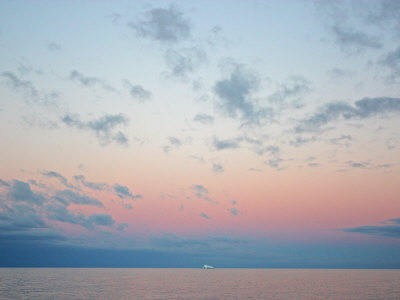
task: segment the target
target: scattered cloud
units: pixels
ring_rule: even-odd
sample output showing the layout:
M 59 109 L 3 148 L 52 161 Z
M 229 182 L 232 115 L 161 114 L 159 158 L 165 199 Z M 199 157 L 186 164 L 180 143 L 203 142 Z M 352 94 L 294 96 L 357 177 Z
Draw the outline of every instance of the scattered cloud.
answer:
M 357 233 L 376 236 L 382 237 L 399 238 L 400 238 L 400 218 L 393 218 L 395 219 L 390 219 L 385 222 L 381 225 L 362 226 L 358 227 L 349 228 L 341 229 L 342 231 L 352 233 Z
M 267 98 L 271 101 L 270 102 L 278 104 L 283 105 L 287 103 L 292 105 L 296 108 L 301 107 L 300 102 L 302 101 L 302 97 L 311 91 L 310 83 L 302 76 L 293 76 L 288 83 L 280 85 L 279 89 L 274 93 Z
M 135 99 L 136 99 L 140 102 L 144 102 L 152 98 L 152 93 L 148 90 L 144 89 L 141 85 L 135 85 L 131 84 L 128 80 L 125 80 L 124 83 L 125 85 L 129 90 L 130 95 Z
M 205 125 L 210 125 L 214 123 L 214 117 L 211 116 L 207 114 L 198 114 L 192 119 L 196 122 L 198 122 Z
M 209 193 L 208 189 L 203 186 L 204 185 L 197 185 L 199 184 L 191 186 L 192 191 L 194 192 L 196 197 L 200 199 L 203 199 L 211 202 L 212 201 L 209 197 Z
M 220 140 L 216 138 L 214 138 L 213 141 L 213 146 L 217 151 L 228 149 L 238 149 L 240 146 L 239 141 L 236 139 L 230 139 Z
M 60 183 L 69 188 L 74 188 L 74 186 L 68 182 L 68 180 L 63 176 L 61 174 L 54 171 L 42 171 L 41 174 L 49 178 L 55 178 L 59 180 L 60 182 Z
M 295 130 L 298 133 L 321 130 L 328 123 L 342 119 L 346 120 L 357 119 L 365 119 L 370 117 L 400 112 L 400 98 L 382 97 L 378 97 L 374 98 L 364 98 L 355 102 L 354 106 L 344 103 L 330 103 L 319 109 L 319 111 L 307 119 L 300 121 Z
M 255 101 L 251 96 L 253 92 L 257 90 L 259 85 L 259 79 L 257 75 L 250 70 L 246 69 L 244 65 L 235 65 L 233 70 L 227 78 L 219 80 L 215 83 L 214 90 L 215 94 L 218 96 L 218 100 L 217 104 L 222 113 L 232 118 L 238 118 L 243 120 L 248 123 L 259 123 L 261 119 L 267 117 L 267 112 L 265 109 L 257 108 Z
M 98 86 L 108 91 L 115 91 L 115 89 L 104 80 L 96 77 L 92 77 L 86 76 L 80 72 L 76 70 L 72 70 L 69 76 L 69 80 L 75 81 L 79 83 L 83 86 L 88 87 Z
M 114 142 L 121 145 L 128 145 L 128 139 L 125 134 L 121 131 L 120 131 L 115 128 L 122 126 L 126 126 L 129 122 L 129 118 L 122 114 L 108 114 L 104 115 L 100 118 L 85 122 L 80 119 L 79 115 L 75 114 L 67 114 L 62 118 L 62 122 L 69 126 L 95 133 L 96 137 L 99 139 L 100 145 L 104 146 Z
M 119 185 L 120 184 L 115 184 L 114 186 L 114 190 L 121 199 L 129 198 L 133 200 L 139 199 L 143 198 L 141 194 L 134 195 L 129 189 L 127 186 Z
M 389 68 L 392 72 L 390 78 L 390 79 L 394 79 L 399 77 L 400 75 L 400 47 L 398 47 L 398 48 L 392 51 L 387 53 L 379 62 L 380 64 Z
M 212 218 L 206 214 L 202 212 L 200 215 L 202 217 L 206 219 L 211 220 Z
M 226 209 L 234 216 L 238 215 L 239 214 L 239 210 L 237 208 L 233 207 L 231 208 Z
M 10 186 L 8 195 L 12 199 L 19 202 L 24 202 L 34 204 L 41 204 L 44 200 L 42 196 L 38 194 L 33 192 L 30 187 L 29 183 L 18 180 L 13 180 L 11 186 Z
M 223 166 L 222 165 L 217 163 L 213 163 L 212 170 L 215 174 L 220 174 L 225 172 L 223 171 L 225 171 Z
M 207 59 L 207 55 L 205 51 L 197 47 L 190 48 L 183 48 L 176 50 L 174 49 L 170 49 L 166 52 L 165 57 L 167 64 L 170 70 L 170 75 L 183 78 L 188 74 L 193 72 L 201 66 Z
M 368 48 L 373 49 L 378 49 L 382 47 L 382 44 L 378 38 L 371 36 L 364 32 L 349 28 L 346 28 L 336 23 L 331 29 L 334 34 L 336 43 L 341 47 L 341 49 L 347 52 L 351 52 L 358 53 Z
M 68 205 L 72 203 L 74 204 L 83 205 L 88 205 L 102 207 L 104 206 L 102 202 L 97 199 L 94 198 L 71 190 L 65 189 L 66 190 L 57 191 L 54 196 L 54 199 L 61 203 L 65 205 Z
M 146 11 L 139 21 L 131 22 L 127 25 L 134 30 L 139 36 L 152 39 L 162 43 L 173 44 L 190 38 L 192 26 L 189 19 L 185 17 L 183 13 L 175 7 L 171 5 L 169 8 L 153 8 Z
M 86 180 L 84 175 L 75 175 L 74 177 L 75 181 L 84 186 L 96 191 L 100 191 L 104 190 L 108 187 L 106 183 L 102 183 L 92 182 Z
M 62 49 L 62 48 L 61 44 L 54 42 L 50 42 L 48 43 L 47 44 L 47 49 L 51 51 L 52 52 L 57 53 L 61 51 Z
M 19 77 L 12 72 L 7 71 L 0 74 L 5 79 L 7 84 L 14 90 L 22 93 L 27 100 L 28 103 L 34 103 L 42 105 L 48 107 L 57 107 L 57 103 L 55 101 L 59 96 L 59 94 L 55 92 L 48 93 L 40 90 L 36 88 L 32 82 L 28 80 L 24 80 Z

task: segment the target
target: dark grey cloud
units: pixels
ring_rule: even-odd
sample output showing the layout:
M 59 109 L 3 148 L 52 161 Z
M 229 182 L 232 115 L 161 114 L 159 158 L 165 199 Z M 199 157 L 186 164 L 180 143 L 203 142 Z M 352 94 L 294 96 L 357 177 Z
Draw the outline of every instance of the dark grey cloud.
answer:
M 78 115 L 74 114 L 67 114 L 62 118 L 62 122 L 69 126 L 88 131 L 94 133 L 102 146 L 110 144 L 111 142 L 115 142 L 121 145 L 128 145 L 128 139 L 125 134 L 121 131 L 116 129 L 119 127 L 128 125 L 129 121 L 128 117 L 122 114 L 107 114 L 97 119 L 94 119 L 90 121 L 82 121 Z
M 237 149 L 240 148 L 240 144 L 238 140 L 239 139 L 228 139 L 220 140 L 216 138 L 214 138 L 213 141 L 213 147 L 217 150 L 233 149 Z
M 133 199 L 131 200 L 141 199 L 143 195 L 139 194 L 135 195 L 131 192 L 127 186 L 119 185 L 120 184 L 115 184 L 114 186 L 114 190 L 121 199 L 128 198 Z
M 83 86 L 88 87 L 98 86 L 106 90 L 111 91 L 115 91 L 115 89 L 104 80 L 99 78 L 95 77 L 86 76 L 80 72 L 76 70 L 72 70 L 69 76 L 69 80 L 75 81 L 79 83 Z
M 68 182 L 68 180 L 63 176 L 61 174 L 54 171 L 42 171 L 41 174 L 49 178 L 55 178 L 59 180 L 60 182 L 60 183 L 69 188 L 74 188 L 74 186 Z
M 38 229 L 47 228 L 46 224 L 42 217 L 43 216 L 38 215 L 35 209 L 31 205 L 21 204 L 23 203 L 18 203 L 11 206 L 2 207 L 2 211 L 0 211 L 0 233 L 4 231 L 12 232 L 19 231 L 24 231 L 32 229 Z
M 370 235 L 382 237 L 399 238 L 400 238 L 400 218 L 396 218 L 394 219 L 390 219 L 385 222 L 381 225 L 364 226 L 349 228 L 341 229 L 342 231 L 352 233 L 357 233 Z
M 345 51 L 349 51 L 353 52 L 358 53 L 365 49 L 369 48 L 374 49 L 378 49 L 382 47 L 382 43 L 380 41 L 378 37 L 371 36 L 364 32 L 349 28 L 346 28 L 336 23 L 331 29 L 334 34 L 336 43 Z
M 160 42 L 170 44 L 179 42 L 188 39 L 191 34 L 191 30 L 192 26 L 189 19 L 185 17 L 183 13 L 175 7 L 171 5 L 169 8 L 154 8 L 146 11 L 139 21 L 129 23 L 128 26 L 134 30 L 139 36 L 152 39 Z
M 191 188 L 197 198 L 202 199 L 209 201 L 213 201 L 209 198 L 209 192 L 207 188 L 202 185 L 196 184 L 198 185 L 192 185 Z
M 194 121 L 207 125 L 213 124 L 214 122 L 214 117 L 211 116 L 207 114 L 197 114 L 193 119 Z
M 27 101 L 26 102 L 39 104 L 48 107 L 57 107 L 57 103 L 54 101 L 58 98 L 59 94 L 55 92 L 48 93 L 41 91 L 37 88 L 35 86 L 32 82 L 28 80 L 24 80 L 20 78 L 12 72 L 6 71 L 8 72 L 2 72 L 1 75 L 6 81 L 7 84 L 13 89 L 23 94 Z
M 103 203 L 97 199 L 94 198 L 86 195 L 85 194 L 81 194 L 71 190 L 66 189 L 66 190 L 57 191 L 55 195 L 54 194 L 54 199 L 65 205 L 69 205 L 71 203 L 82 205 L 90 205 L 94 206 L 103 207 Z
M 202 217 L 206 219 L 211 220 L 212 218 L 206 214 L 202 212 L 200 215 Z
M 92 230 L 95 228 L 95 225 L 103 226 L 112 228 L 115 222 L 111 215 L 105 214 L 94 214 L 86 216 L 86 215 L 80 213 L 76 213 L 69 210 L 66 206 L 62 205 L 47 206 L 48 214 L 48 219 L 66 223 L 79 225 L 87 229 Z
M 41 204 L 44 200 L 42 196 L 38 194 L 33 192 L 30 187 L 29 183 L 17 180 L 13 180 L 10 188 L 8 194 L 10 198 L 16 201 L 20 201 L 35 204 Z
M 344 120 L 359 119 L 364 119 L 375 116 L 383 115 L 391 113 L 400 113 L 400 98 L 382 97 L 377 97 L 375 98 L 364 98 L 355 102 L 354 106 L 344 103 L 330 103 L 319 109 L 319 111 L 307 119 L 300 121 L 295 130 L 298 133 L 321 130 L 328 123 L 342 119 Z
M 135 99 L 140 102 L 144 102 L 152 98 L 152 94 L 151 91 L 147 90 L 140 85 L 134 85 L 127 80 L 124 81 L 125 86 L 129 89 L 129 94 Z
M 225 171 L 223 166 L 222 165 L 217 163 L 213 163 L 212 170 L 215 174 L 220 174 L 225 172 L 223 171 Z
M 255 102 L 252 98 L 252 93 L 258 89 L 259 83 L 258 76 L 253 72 L 247 69 L 242 65 L 236 65 L 230 75 L 226 79 L 219 80 L 215 83 L 214 90 L 215 94 L 218 96 L 218 100 L 217 104 L 220 110 L 226 115 L 232 118 L 238 118 L 248 123 L 258 123 L 262 119 L 268 116 L 267 111 L 257 107 Z
M 74 178 L 76 181 L 84 186 L 89 188 L 93 190 L 100 191 L 104 190 L 108 187 L 106 183 L 102 183 L 92 182 L 86 180 L 84 175 L 75 175 Z
M 205 51 L 200 48 L 196 47 L 190 48 L 182 48 L 177 50 L 173 49 L 170 49 L 166 52 L 165 57 L 168 67 L 170 71 L 170 75 L 178 77 L 184 77 L 190 73 L 191 73 L 198 69 L 207 59 L 207 55 Z

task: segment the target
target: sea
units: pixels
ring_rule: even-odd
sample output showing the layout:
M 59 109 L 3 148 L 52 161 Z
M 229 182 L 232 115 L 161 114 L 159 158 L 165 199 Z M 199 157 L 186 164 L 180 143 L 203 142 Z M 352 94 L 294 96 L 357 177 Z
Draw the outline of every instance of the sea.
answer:
M 120 269 L 80 268 L 0 268 L 0 299 L 4 300 L 11 299 L 72 299 L 182 299 L 323 299 L 400 299 L 400 270 L 311 269 L 214 269 L 210 270 L 194 269 L 150 269 L 124 268 Z

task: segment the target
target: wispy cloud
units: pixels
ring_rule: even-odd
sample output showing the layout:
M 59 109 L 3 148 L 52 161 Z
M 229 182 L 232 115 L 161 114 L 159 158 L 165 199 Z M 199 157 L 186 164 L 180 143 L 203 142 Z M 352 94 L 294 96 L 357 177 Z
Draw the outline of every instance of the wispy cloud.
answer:
M 107 145 L 113 142 L 122 145 L 128 145 L 128 139 L 125 134 L 121 131 L 116 129 L 119 127 L 128 125 L 129 121 L 128 117 L 122 114 L 107 114 L 97 119 L 94 119 L 86 122 L 81 120 L 79 115 L 75 114 L 67 114 L 62 118 L 62 122 L 70 127 L 74 127 L 78 129 L 88 131 L 94 133 L 98 139 L 101 145 Z
M 328 123 L 342 119 L 344 120 L 359 119 L 366 119 L 371 117 L 393 113 L 400 113 L 400 98 L 382 97 L 377 97 L 375 98 L 364 98 L 355 102 L 354 106 L 346 103 L 330 103 L 321 108 L 314 114 L 310 118 L 300 121 L 295 130 L 298 133 L 321 130 Z

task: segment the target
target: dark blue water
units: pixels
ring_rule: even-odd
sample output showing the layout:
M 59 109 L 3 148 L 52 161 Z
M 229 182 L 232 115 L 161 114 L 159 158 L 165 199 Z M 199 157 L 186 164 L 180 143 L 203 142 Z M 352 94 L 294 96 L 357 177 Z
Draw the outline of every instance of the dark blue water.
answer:
M 400 270 L 338 270 L 316 269 L 216 269 L 212 270 L 190 269 L 70 269 L 56 268 L 52 269 L 20 268 L 0 268 L 0 299 L 135 299 L 310 299 L 400 299 Z

